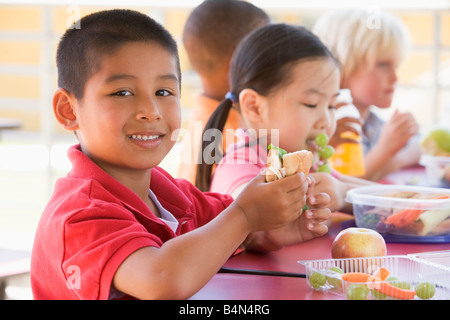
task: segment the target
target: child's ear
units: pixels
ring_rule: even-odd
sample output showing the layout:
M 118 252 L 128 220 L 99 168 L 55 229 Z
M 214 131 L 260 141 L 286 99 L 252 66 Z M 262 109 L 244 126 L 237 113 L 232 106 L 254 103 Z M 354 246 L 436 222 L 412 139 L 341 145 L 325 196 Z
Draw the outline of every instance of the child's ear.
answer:
M 263 112 L 264 105 L 263 101 L 263 97 L 258 93 L 254 90 L 248 88 L 241 91 L 239 95 L 239 104 L 241 111 L 245 116 L 248 120 L 254 123 L 259 123 Z
M 64 89 L 58 88 L 53 96 L 53 108 L 54 114 L 57 120 L 63 127 L 65 129 L 69 131 L 74 131 L 78 129 L 78 123 L 74 109 L 74 104 L 77 102 L 74 96 Z

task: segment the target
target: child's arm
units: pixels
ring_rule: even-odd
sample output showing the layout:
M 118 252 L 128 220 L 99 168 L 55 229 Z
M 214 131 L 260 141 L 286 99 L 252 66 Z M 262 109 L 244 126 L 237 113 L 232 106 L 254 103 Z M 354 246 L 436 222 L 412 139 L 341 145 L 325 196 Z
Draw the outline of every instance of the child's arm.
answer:
M 400 158 L 396 158 L 396 156 L 406 145 L 410 139 L 412 137 L 417 134 L 419 127 L 411 113 L 400 113 L 396 110 L 390 119 L 382 128 L 379 139 L 375 145 L 365 156 L 366 173 L 363 178 L 376 181 L 388 174 L 404 167 L 405 159 Z
M 311 193 L 325 193 L 329 195 L 331 199 L 329 207 L 332 212 L 337 211 L 349 213 L 352 213 L 352 205 L 346 202 L 345 199 L 347 191 L 353 188 L 369 185 L 375 184 L 374 182 L 363 179 L 340 174 L 338 179 L 327 173 L 319 172 L 317 173 L 311 173 L 311 176 L 315 178 L 315 183 L 312 187 Z
M 117 290 L 141 299 L 186 299 L 196 292 L 205 285 L 233 253 L 244 241 L 250 233 L 280 227 L 298 218 L 305 203 L 307 183 L 302 173 L 271 183 L 265 183 L 265 175 L 259 175 L 253 180 L 249 184 L 237 199 L 225 210 L 209 223 L 197 229 L 170 240 L 163 244 L 160 248 L 150 247 L 143 248 L 133 253 L 120 265 L 113 279 L 113 284 Z

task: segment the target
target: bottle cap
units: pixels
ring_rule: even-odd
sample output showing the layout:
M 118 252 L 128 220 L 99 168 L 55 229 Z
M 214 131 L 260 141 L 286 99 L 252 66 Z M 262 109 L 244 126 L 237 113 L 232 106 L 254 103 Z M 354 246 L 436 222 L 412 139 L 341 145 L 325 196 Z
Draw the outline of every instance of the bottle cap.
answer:
M 335 115 L 336 115 L 336 119 L 340 119 L 345 117 L 360 118 L 360 114 L 356 107 L 352 104 L 347 104 L 337 109 Z
M 342 89 L 339 91 L 339 95 L 337 99 L 336 104 L 350 104 L 354 101 L 353 100 L 350 89 Z

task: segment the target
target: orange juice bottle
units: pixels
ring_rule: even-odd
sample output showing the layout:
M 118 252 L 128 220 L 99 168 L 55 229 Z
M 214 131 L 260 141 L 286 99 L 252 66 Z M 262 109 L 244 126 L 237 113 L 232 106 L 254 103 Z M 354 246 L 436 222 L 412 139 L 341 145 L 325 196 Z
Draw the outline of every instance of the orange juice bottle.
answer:
M 347 142 L 341 144 L 335 148 L 335 152 L 330 160 L 332 167 L 341 173 L 352 176 L 362 176 L 365 172 L 365 166 L 364 157 L 361 134 L 361 126 L 357 124 L 351 124 L 360 133 L 357 135 L 353 132 L 345 132 L 341 133 L 341 138 L 344 138 L 354 140 L 354 143 Z M 340 119 L 345 117 L 360 118 L 359 112 L 352 103 L 352 100 L 349 89 L 342 89 L 340 95 L 341 100 L 347 104 L 341 107 L 336 110 L 336 118 Z

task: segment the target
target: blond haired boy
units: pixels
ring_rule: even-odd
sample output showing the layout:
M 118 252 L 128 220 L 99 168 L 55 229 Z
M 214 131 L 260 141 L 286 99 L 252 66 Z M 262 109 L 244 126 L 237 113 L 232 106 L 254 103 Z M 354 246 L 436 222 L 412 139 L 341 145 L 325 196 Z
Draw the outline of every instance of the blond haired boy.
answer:
M 385 109 L 391 106 L 397 80 L 397 67 L 405 57 L 409 46 L 409 35 L 405 27 L 400 20 L 393 15 L 383 11 L 355 10 L 339 10 L 330 12 L 320 17 L 314 26 L 313 30 L 329 48 L 341 63 L 341 88 L 350 88 L 353 98 L 353 103 L 360 112 L 363 123 L 363 139 L 366 167 L 366 173 L 363 179 L 378 180 L 392 172 L 418 163 L 420 152 L 418 144 L 411 140 L 418 132 L 419 126 L 410 112 L 401 113 L 396 110 L 388 121 L 384 121 L 373 111 L 373 107 Z M 347 129 L 349 118 L 344 118 L 338 125 L 335 136 Z

